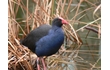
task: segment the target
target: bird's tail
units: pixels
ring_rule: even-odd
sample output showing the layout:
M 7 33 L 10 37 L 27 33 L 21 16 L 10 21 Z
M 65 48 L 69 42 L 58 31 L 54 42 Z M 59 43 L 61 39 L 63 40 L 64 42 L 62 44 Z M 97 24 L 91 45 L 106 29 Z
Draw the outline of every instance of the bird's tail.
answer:
M 19 40 L 20 44 L 22 45 L 23 40 Z

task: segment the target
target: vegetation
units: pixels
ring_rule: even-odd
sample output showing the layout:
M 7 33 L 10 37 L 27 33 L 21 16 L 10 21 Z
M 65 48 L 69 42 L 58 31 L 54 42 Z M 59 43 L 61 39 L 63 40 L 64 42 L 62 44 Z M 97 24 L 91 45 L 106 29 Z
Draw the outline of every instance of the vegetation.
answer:
M 69 23 L 69 25 L 67 26 L 63 26 L 63 27 L 65 34 L 65 39 L 64 43 L 59 51 L 55 54 L 46 58 L 46 62 L 48 69 L 49 70 L 101 70 L 101 47 L 100 43 L 101 29 L 101 1 L 99 0 L 9 0 L 8 3 L 8 69 L 11 70 L 36 70 L 36 58 L 38 57 L 27 48 L 21 45 L 19 41 L 25 37 L 30 31 L 43 24 L 49 24 L 55 17 L 60 16 L 66 19 Z

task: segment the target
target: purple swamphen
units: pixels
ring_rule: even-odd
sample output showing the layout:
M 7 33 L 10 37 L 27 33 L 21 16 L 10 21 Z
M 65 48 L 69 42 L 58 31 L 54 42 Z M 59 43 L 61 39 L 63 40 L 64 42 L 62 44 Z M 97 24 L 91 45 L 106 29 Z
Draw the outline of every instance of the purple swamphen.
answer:
M 22 40 L 21 44 L 27 47 L 38 56 L 37 61 L 39 61 L 40 57 L 43 64 L 44 70 L 46 70 L 46 65 L 45 67 L 44 59 L 41 57 L 45 56 L 49 56 L 56 53 L 59 49 L 63 43 L 64 39 L 64 33 L 61 27 L 62 27 L 63 24 L 68 24 L 68 22 L 62 18 L 60 17 L 55 18 L 52 22 L 52 26 L 46 24 L 42 25 L 39 27 L 31 31 L 24 40 Z M 38 63 L 37 62 L 37 66 L 38 70 L 40 70 L 40 67 Z

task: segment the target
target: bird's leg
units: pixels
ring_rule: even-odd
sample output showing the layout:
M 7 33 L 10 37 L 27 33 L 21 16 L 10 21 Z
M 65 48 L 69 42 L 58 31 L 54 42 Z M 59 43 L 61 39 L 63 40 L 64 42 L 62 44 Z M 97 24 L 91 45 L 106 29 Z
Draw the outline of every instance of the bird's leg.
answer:
M 44 59 L 44 58 L 41 58 L 41 59 L 43 66 L 44 70 L 48 70 L 46 69 L 46 65 Z
M 37 61 L 37 70 L 40 70 L 40 66 L 39 63 L 40 65 L 40 60 L 38 56 Z

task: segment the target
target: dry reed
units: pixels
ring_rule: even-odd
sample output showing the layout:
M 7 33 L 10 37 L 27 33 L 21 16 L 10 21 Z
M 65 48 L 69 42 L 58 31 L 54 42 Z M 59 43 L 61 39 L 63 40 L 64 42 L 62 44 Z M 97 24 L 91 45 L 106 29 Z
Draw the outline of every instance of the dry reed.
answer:
M 96 69 L 99 70 L 101 69 L 100 65 L 98 66 L 96 65 L 100 62 L 100 54 L 96 54 L 101 52 L 100 51 L 91 49 L 87 50 L 80 50 L 82 44 L 84 44 L 84 46 L 91 46 L 82 42 L 84 41 L 79 33 L 86 31 L 85 29 L 89 28 L 85 38 L 86 39 L 90 38 L 90 31 L 94 31 L 92 32 L 94 33 L 96 29 L 98 38 L 96 37 L 94 38 L 100 40 L 100 34 L 101 36 L 100 28 L 101 30 L 100 23 L 100 19 L 101 21 L 100 14 L 100 9 L 101 5 L 100 4 L 100 0 L 88 1 L 90 0 L 23 0 L 9 0 L 8 3 L 8 69 L 11 70 L 35 70 L 36 68 L 36 60 L 37 56 L 34 54 L 27 48 L 21 45 L 20 44 L 20 39 L 23 39 L 30 31 L 43 24 L 49 24 L 55 17 L 60 16 L 66 19 L 69 23 L 69 25 L 67 26 L 63 26 L 63 27 L 65 34 L 65 39 L 64 43 L 58 53 L 55 54 L 46 58 L 46 59 L 48 70 L 88 70 L 92 70 Z M 94 59 L 95 62 L 89 61 L 90 60 L 85 60 L 84 57 L 80 56 L 79 54 L 89 55 L 93 57 L 94 58 L 95 56 L 99 56 L 97 59 Z M 86 22 L 81 20 L 82 18 L 86 18 L 86 17 L 90 19 L 94 18 L 93 19 L 90 23 L 90 21 Z M 91 15 L 92 13 L 92 17 L 88 16 L 88 13 L 86 12 L 90 12 Z M 74 25 L 78 25 L 76 29 Z M 89 5 L 91 7 L 86 7 Z M 92 10 L 92 12 L 88 11 L 91 10 Z M 92 28 L 90 28 L 87 27 L 89 26 Z M 93 45 L 96 46 L 97 44 Z M 81 25 L 81 27 L 78 26 Z M 95 40 L 92 38 L 91 38 L 91 39 Z

